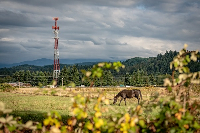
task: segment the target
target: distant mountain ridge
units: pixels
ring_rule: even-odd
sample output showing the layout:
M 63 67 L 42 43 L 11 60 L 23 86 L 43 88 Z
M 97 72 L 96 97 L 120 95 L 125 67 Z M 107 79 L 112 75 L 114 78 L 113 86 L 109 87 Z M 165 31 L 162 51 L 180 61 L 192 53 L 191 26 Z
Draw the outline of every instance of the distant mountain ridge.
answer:
M 141 58 L 143 57 L 136 57 L 122 61 L 121 61 L 125 66 L 125 68 L 120 70 L 117 74 L 117 72 L 113 72 L 113 75 L 118 77 L 123 76 L 127 74 L 133 74 L 134 72 L 141 71 L 141 70 L 146 73 L 155 75 L 164 74 L 164 75 L 169 74 L 172 72 L 169 66 L 170 62 L 174 59 L 173 58 L 179 53 L 175 51 L 166 51 L 166 53 L 162 55 L 163 54 L 159 54 L 155 57 Z M 49 62 L 47 61 L 51 61 L 51 65 L 39 66 L 26 64 L 15 66 L 8 68 L 0 68 L 0 75 L 11 75 L 17 71 L 19 71 L 24 70 L 24 71 L 28 70 L 32 72 L 34 71 L 51 72 L 53 71 L 53 60 L 46 59 L 42 59 L 34 61 L 41 64 L 40 65 L 47 63 Z M 108 61 L 99 59 L 96 60 L 92 59 L 84 60 L 80 60 L 76 59 L 78 60 L 64 60 L 68 62 L 66 64 L 62 59 L 60 62 L 60 67 L 61 71 L 64 66 L 69 67 L 76 65 L 77 69 L 80 70 L 84 69 L 85 70 L 92 68 L 93 65 L 103 61 L 110 62 Z M 195 62 L 191 62 L 187 65 L 189 66 L 191 72 L 195 72 L 200 71 L 200 58 L 196 59 L 199 61 Z M 30 62 L 26 62 L 24 63 L 28 63 Z M 114 61 L 109 61 L 111 62 L 113 62 Z M 42 63 L 39 62 L 42 61 Z
M 26 64 L 31 65 L 38 66 L 53 65 L 54 61 L 55 60 L 50 59 L 43 58 L 39 59 L 31 61 L 26 61 L 18 63 L 8 64 L 1 64 L 0 62 L 0 68 L 4 68 L 4 67 L 8 68 L 12 67 Z M 117 61 L 115 60 L 99 59 L 60 59 L 60 64 L 73 64 L 86 65 L 90 65 L 96 62 L 102 62 Z

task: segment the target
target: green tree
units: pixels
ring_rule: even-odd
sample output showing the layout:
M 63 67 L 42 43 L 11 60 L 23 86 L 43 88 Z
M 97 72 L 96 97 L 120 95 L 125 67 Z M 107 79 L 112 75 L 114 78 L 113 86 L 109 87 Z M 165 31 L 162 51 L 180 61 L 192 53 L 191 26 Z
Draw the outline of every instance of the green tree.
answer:
M 38 84 L 41 83 L 43 85 L 47 85 L 47 79 L 45 75 L 42 71 L 40 71 L 37 76 L 38 76 Z
M 25 72 L 24 70 L 20 70 L 19 73 L 19 80 L 20 82 L 24 82 L 24 78 Z
M 113 85 L 113 76 L 111 72 L 109 70 L 105 70 L 103 73 L 102 77 L 100 78 L 101 86 L 105 86 L 109 85 L 109 86 Z
M 153 75 L 152 73 L 149 77 L 150 85 L 156 85 L 156 80 L 154 76 Z
M 133 85 L 137 86 L 141 86 L 142 85 L 142 81 L 141 76 L 142 76 L 140 70 L 138 68 L 137 72 L 134 72 L 133 75 Z
M 67 68 L 68 67 L 64 66 L 61 71 L 58 79 L 60 85 L 61 85 L 63 81 L 63 85 L 67 85 L 68 73 Z
M 30 83 L 31 79 L 31 73 L 28 69 L 26 72 L 25 70 L 24 78 L 24 82 L 29 83 Z
M 126 73 L 125 78 L 124 84 L 125 86 L 130 85 L 131 85 L 131 77 L 129 73 Z
M 36 73 L 33 71 L 31 75 L 31 81 L 32 79 L 31 85 L 34 86 L 38 85 L 37 80 Z
M 76 66 L 74 65 L 71 70 L 72 79 L 72 83 L 73 82 L 77 85 L 75 86 L 80 86 L 80 82 L 81 84 L 80 79 L 81 81 L 79 74 L 80 76 L 80 74 Z

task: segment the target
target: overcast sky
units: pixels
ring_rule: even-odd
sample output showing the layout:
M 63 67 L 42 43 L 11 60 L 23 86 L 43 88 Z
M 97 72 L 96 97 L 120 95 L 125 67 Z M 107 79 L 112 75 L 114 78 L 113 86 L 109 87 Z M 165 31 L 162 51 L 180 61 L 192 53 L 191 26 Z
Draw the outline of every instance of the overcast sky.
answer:
M 136 57 L 150 57 L 155 56 L 160 53 L 165 53 L 166 50 L 174 50 L 178 51 L 183 47 L 186 42 L 189 45 L 188 50 L 200 50 L 200 0 L 0 0 L 0 63 L 15 63 L 43 58 L 53 59 L 54 49 L 54 36 L 52 28 L 54 24 L 53 17 L 59 17 L 58 24 L 60 28 L 59 33 L 59 46 L 60 59 L 108 59 L 121 60 Z

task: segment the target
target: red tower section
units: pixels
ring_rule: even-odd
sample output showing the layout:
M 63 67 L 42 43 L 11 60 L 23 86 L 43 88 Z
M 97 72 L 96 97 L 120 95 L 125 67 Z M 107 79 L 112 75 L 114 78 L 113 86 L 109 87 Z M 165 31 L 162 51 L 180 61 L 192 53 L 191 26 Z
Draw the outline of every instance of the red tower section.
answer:
M 59 26 L 57 26 L 57 22 L 58 18 L 57 17 L 52 19 L 56 20 L 55 21 L 55 26 L 52 26 L 52 29 L 54 29 L 54 33 L 55 35 L 54 40 L 55 38 L 54 54 L 54 65 L 53 78 L 56 82 L 57 85 L 57 80 L 60 73 L 60 70 L 59 57 L 58 42 L 59 37 L 58 36 L 59 31 L 57 30 L 59 30 Z

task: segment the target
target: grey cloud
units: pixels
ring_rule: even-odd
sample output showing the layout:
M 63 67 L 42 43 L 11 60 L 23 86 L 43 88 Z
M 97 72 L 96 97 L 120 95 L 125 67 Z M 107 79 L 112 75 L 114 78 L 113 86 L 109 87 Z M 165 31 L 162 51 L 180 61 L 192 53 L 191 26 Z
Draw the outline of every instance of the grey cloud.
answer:
M 136 56 L 156 56 L 157 53 L 171 49 L 171 50 L 180 49 L 184 43 L 188 43 L 193 48 L 199 48 L 200 38 L 200 14 L 199 16 L 200 8 L 200 2 L 193 0 L 190 2 L 185 0 L 181 1 L 177 0 L 163 0 L 157 1 L 151 0 L 145 1 L 147 0 L 108 0 L 60 0 L 56 1 L 50 0 L 46 1 L 36 0 L 29 1 L 25 0 L 4 0 L 0 2 L 0 38 L 1 58 L 7 58 L 8 52 L 12 51 L 13 55 L 13 60 L 9 54 L 9 59 L 14 61 L 20 60 L 15 57 L 23 58 L 21 60 L 30 60 L 40 58 L 53 58 L 53 54 L 54 40 L 51 26 L 54 25 L 53 17 L 59 17 L 58 24 L 60 28 L 59 37 L 60 58 L 109 58 L 115 57 L 118 59 L 130 58 Z M 147 45 L 151 39 L 162 43 L 158 43 L 159 47 L 156 49 Z M 119 40 L 125 36 L 128 37 L 122 41 Z M 134 37 L 135 41 L 129 41 L 131 37 Z M 170 45 L 166 44 L 171 40 Z M 155 46 L 154 42 L 150 43 Z M 24 51 L 20 53 L 20 55 L 18 51 Z
M 46 47 L 50 46 L 51 43 L 54 44 L 52 43 L 53 41 L 52 39 L 52 42 L 46 40 L 36 40 L 30 39 L 25 42 L 21 42 L 20 44 L 24 47 L 28 48 L 28 49 L 32 48 L 39 49 L 48 48 Z
M 110 1 L 104 0 L 56 0 L 58 1 L 52 0 L 47 0 L 49 1 L 43 0 L 45 1 L 37 0 L 32 1 L 22 0 L 4 0 L 2 1 L 7 1 L 20 3 L 29 5 L 40 6 L 52 6 L 59 7 L 57 6 L 61 7 L 62 5 L 60 4 L 73 5 L 80 5 L 80 4 L 84 5 L 88 5 L 103 6 L 120 7 L 129 7 L 134 5 L 138 3 L 139 0 L 109 0 Z
M 117 41 L 112 39 L 106 38 L 106 40 L 105 40 L 107 45 L 127 45 L 127 43 L 121 43 Z
M 165 12 L 178 13 L 188 13 L 186 12 L 191 11 L 191 8 L 199 8 L 200 2 L 195 0 L 189 0 L 191 1 L 185 0 L 180 0 L 182 1 L 177 0 L 173 1 L 175 0 L 161 0 L 157 1 L 151 0 L 145 1 L 147 0 L 142 0 L 137 4 L 142 5 L 147 9 L 154 10 L 161 12 Z
M 0 21 L 1 27 L 6 27 L 10 25 L 13 26 L 36 26 L 36 24 L 32 21 L 25 15 L 19 12 L 14 12 L 6 10 L 0 10 L 0 19 L 1 17 Z

